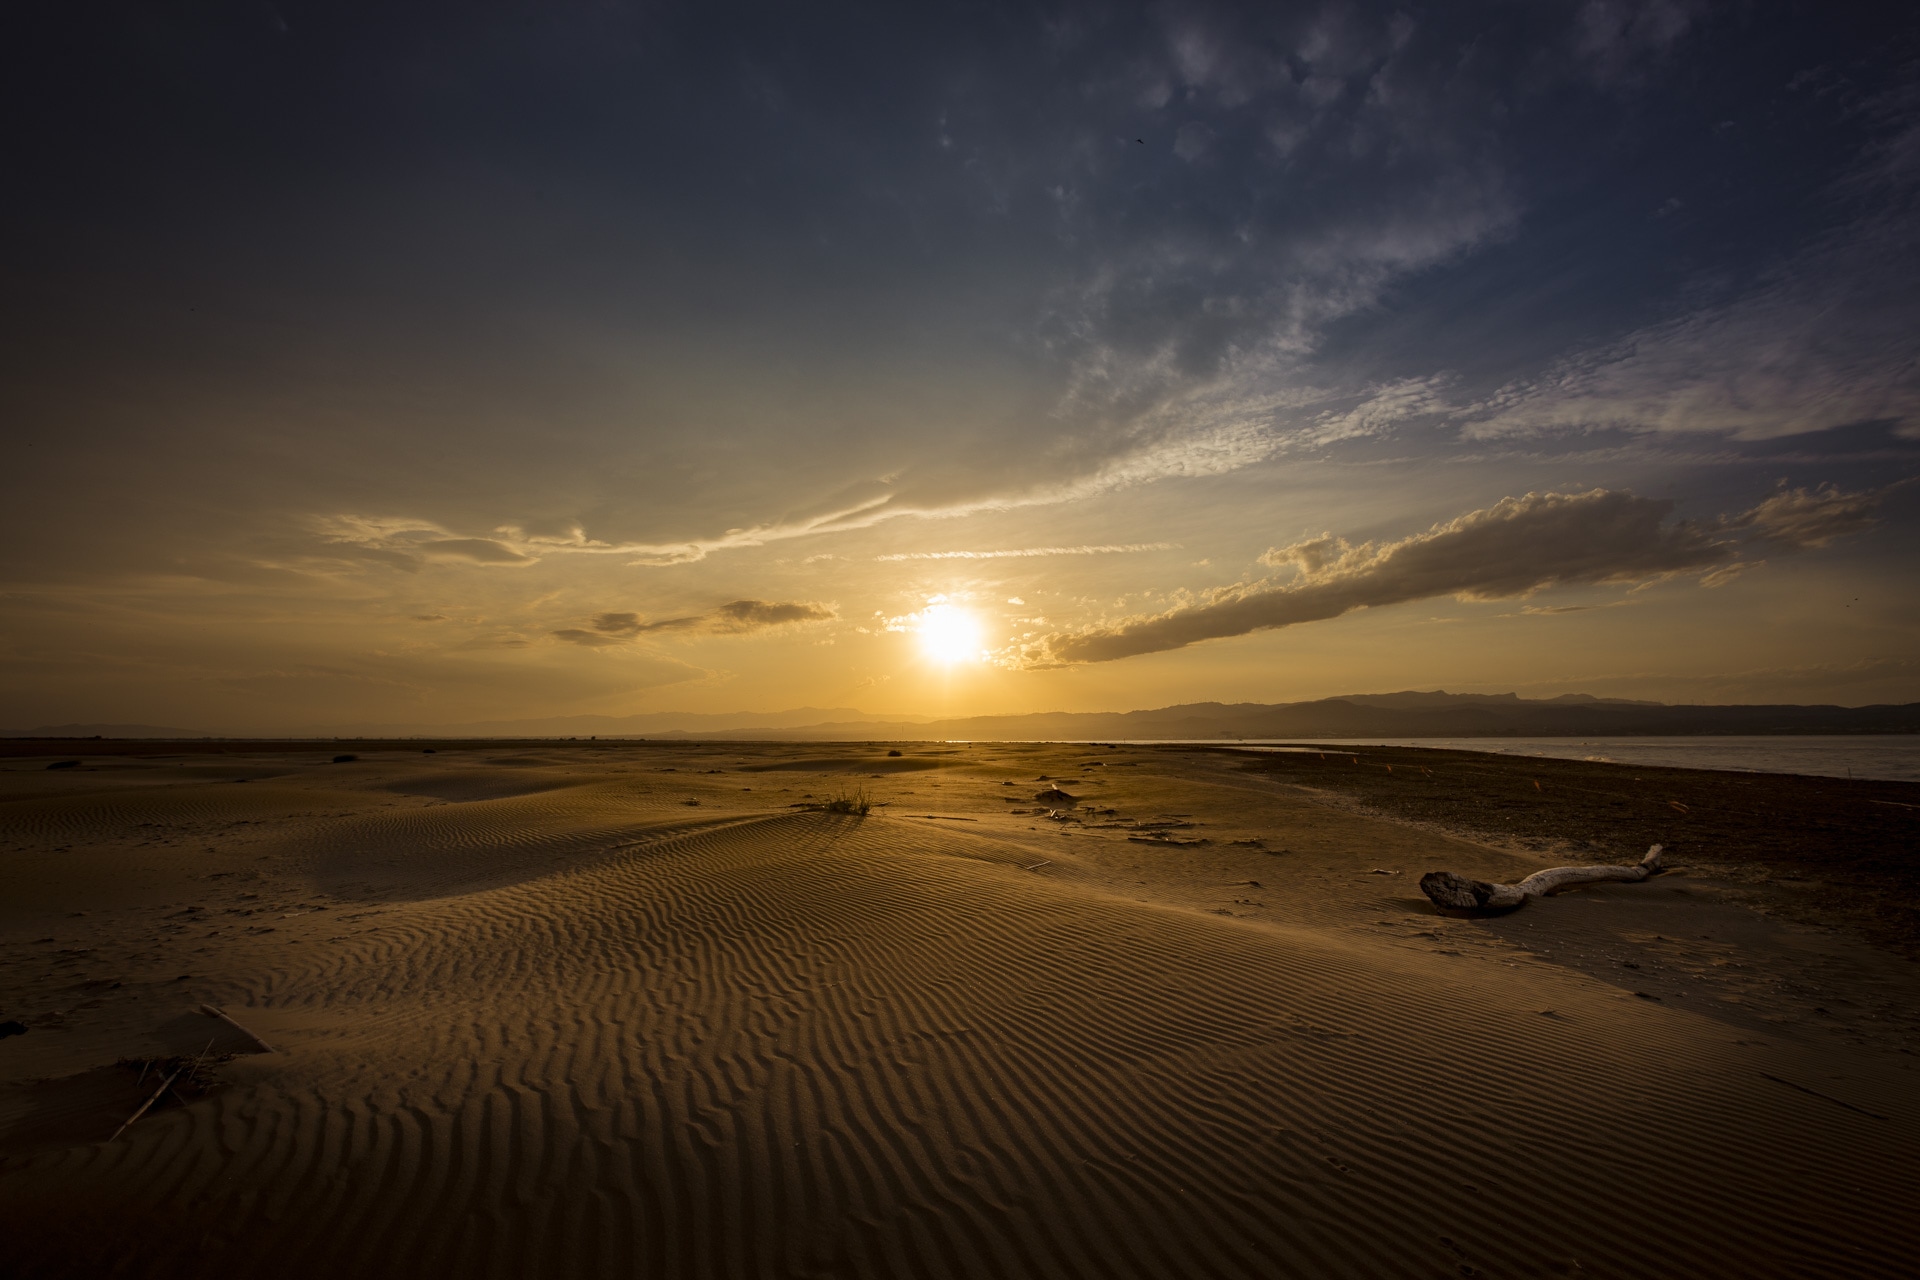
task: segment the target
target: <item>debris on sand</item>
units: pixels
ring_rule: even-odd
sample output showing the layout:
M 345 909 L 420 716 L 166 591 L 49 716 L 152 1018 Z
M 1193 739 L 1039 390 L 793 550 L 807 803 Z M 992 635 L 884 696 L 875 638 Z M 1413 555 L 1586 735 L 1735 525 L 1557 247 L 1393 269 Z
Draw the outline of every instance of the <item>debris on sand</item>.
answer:
M 1637 882 L 1659 873 L 1662 845 L 1654 844 L 1640 862 L 1632 866 L 1616 865 L 1570 866 L 1541 870 L 1515 884 L 1496 884 L 1473 880 L 1449 871 L 1428 872 L 1420 881 L 1421 890 L 1438 907 L 1463 910 L 1510 910 L 1564 888 L 1597 882 Z
M 115 1065 L 128 1070 L 139 1069 L 139 1082 L 144 1083 L 150 1074 L 159 1078 L 159 1085 L 105 1142 L 112 1143 L 167 1095 L 171 1094 L 179 1104 L 184 1105 L 210 1094 L 218 1083 L 205 1073 L 208 1067 L 230 1060 L 231 1054 L 211 1055 L 212 1041 L 207 1048 L 190 1057 L 122 1059 Z

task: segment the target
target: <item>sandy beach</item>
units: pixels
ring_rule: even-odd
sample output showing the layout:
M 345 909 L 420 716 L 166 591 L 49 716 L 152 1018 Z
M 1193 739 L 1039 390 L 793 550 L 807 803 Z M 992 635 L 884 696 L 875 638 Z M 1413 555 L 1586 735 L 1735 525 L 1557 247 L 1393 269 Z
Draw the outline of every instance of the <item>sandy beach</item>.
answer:
M 552 743 L 10 744 L 0 764 L 0 1017 L 27 1028 L 0 1041 L 0 1215 L 9 1275 L 187 1276 L 1898 1276 L 1920 1250 L 1920 984 L 1911 957 L 1919 787 L 1382 748 L 1275 756 L 1167 746 Z M 1583 887 L 1494 919 L 1442 916 L 1416 887 L 1429 869 L 1507 881 L 1565 861 L 1631 861 L 1659 839 L 1674 869 L 1645 883 Z M 106 1141 L 182 1058 L 206 1081 Z M 817 807 L 862 791 L 874 806 L 864 817 Z

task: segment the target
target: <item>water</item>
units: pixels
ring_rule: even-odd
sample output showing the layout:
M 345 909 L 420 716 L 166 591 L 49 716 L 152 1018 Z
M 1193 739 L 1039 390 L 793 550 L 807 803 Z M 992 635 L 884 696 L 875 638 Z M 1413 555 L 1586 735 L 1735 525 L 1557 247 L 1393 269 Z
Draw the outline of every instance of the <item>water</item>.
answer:
M 1415 738 L 1313 739 L 1333 746 L 1393 746 L 1467 750 L 1514 755 L 1687 768 L 1920 782 L 1920 735 L 1789 736 L 1785 735 L 1573 738 Z M 1304 748 L 1248 741 L 1219 744 L 1263 750 L 1300 750 Z

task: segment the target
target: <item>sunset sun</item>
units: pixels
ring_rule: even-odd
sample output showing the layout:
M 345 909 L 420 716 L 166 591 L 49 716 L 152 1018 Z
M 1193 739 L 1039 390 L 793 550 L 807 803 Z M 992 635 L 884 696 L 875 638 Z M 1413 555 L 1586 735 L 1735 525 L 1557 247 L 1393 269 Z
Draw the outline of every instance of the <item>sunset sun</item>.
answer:
M 982 630 L 978 618 L 968 610 L 942 603 L 930 605 L 922 614 L 917 629 L 922 650 L 930 659 L 945 665 L 979 661 L 982 650 Z

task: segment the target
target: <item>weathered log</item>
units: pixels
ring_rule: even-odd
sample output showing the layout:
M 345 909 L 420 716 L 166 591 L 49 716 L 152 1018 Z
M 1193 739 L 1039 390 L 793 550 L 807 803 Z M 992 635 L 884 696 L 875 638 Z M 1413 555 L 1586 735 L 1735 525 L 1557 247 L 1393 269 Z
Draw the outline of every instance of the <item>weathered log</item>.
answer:
M 1601 882 L 1637 882 L 1661 871 L 1660 858 L 1663 846 L 1655 843 L 1638 864 L 1557 867 L 1536 872 L 1516 884 L 1488 883 L 1445 871 L 1430 872 L 1422 877 L 1419 887 L 1436 906 L 1452 909 L 1498 911 L 1518 908 L 1530 900 L 1573 886 Z
M 263 1039 L 216 1006 L 202 1003 L 199 1010 L 206 1015 L 221 1020 L 254 1042 L 262 1052 L 271 1053 L 272 1049 Z

